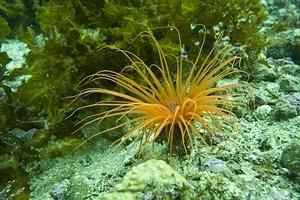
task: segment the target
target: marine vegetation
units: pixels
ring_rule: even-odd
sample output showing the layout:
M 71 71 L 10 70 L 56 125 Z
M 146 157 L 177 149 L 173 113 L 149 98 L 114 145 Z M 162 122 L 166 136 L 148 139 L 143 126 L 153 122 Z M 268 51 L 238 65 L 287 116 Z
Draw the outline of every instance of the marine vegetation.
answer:
M 187 153 L 186 138 L 192 144 L 194 135 L 198 138 L 205 144 L 217 128 L 219 117 L 227 117 L 235 114 L 230 111 L 234 104 L 229 89 L 241 85 L 237 84 L 216 85 L 216 82 L 234 73 L 234 67 L 240 63 L 240 57 L 234 56 L 226 59 L 226 47 L 222 49 L 214 55 L 216 46 L 211 51 L 204 60 L 200 59 L 205 40 L 205 33 L 196 59 L 192 61 L 184 58 L 182 50 L 176 55 L 165 54 L 158 42 L 150 31 L 143 31 L 137 37 L 149 38 L 154 43 L 159 59 L 159 64 L 154 64 L 148 65 L 140 58 L 130 51 L 122 50 L 113 46 L 106 46 L 101 48 L 110 48 L 122 53 L 130 61 L 130 65 L 126 66 L 120 73 L 109 70 L 102 70 L 83 79 L 80 85 L 90 84 L 91 82 L 104 81 L 108 81 L 119 86 L 122 90 L 112 90 L 105 88 L 90 87 L 82 90 L 74 99 L 93 94 L 114 96 L 115 98 L 108 100 L 103 100 L 78 108 L 73 114 L 79 110 L 87 108 L 107 107 L 104 111 L 88 116 L 80 122 L 84 124 L 78 129 L 80 129 L 92 123 L 96 122 L 100 123 L 109 118 L 117 117 L 116 124 L 111 127 L 94 134 L 87 140 L 104 133 L 116 130 L 133 123 L 135 125 L 125 134 L 115 142 L 121 143 L 129 139 L 130 137 L 135 136 L 135 141 L 140 141 L 142 144 L 141 151 L 164 133 L 171 153 L 174 145 L 179 143 L 174 140 L 178 140 Z M 180 33 L 176 28 L 172 27 L 178 34 L 180 50 L 184 48 L 180 38 Z M 137 75 L 133 78 L 126 75 L 123 71 L 131 71 Z M 128 115 L 129 120 L 125 121 L 121 119 Z M 185 77 L 184 71 L 187 68 L 189 72 Z M 201 131 L 197 125 L 201 125 L 203 131 Z M 144 84 L 135 81 L 140 79 Z

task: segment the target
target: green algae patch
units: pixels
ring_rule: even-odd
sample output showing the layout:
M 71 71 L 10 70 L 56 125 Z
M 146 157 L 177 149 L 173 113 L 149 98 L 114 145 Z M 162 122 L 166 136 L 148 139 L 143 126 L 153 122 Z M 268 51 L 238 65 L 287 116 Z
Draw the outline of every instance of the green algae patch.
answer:
M 10 34 L 11 30 L 7 22 L 4 18 L 0 16 L 0 28 L 1 26 L 0 33 L 0 39 L 1 41 L 5 39 L 3 38 L 5 38 Z

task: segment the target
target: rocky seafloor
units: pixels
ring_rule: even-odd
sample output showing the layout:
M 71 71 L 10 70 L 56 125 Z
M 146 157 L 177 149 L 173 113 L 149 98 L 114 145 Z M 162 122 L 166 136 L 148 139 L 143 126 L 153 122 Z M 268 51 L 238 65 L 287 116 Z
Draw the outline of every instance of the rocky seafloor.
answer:
M 30 180 L 31 198 L 36 199 L 299 199 L 299 179 L 295 178 L 299 170 L 299 133 L 300 117 L 298 116 L 286 121 L 274 121 L 263 119 L 250 121 L 242 119 L 237 132 L 227 133 L 220 143 L 208 149 L 199 144 L 195 144 L 190 155 L 182 156 L 166 156 L 167 149 L 165 145 L 155 143 L 140 159 L 136 159 L 137 147 L 130 145 L 120 147 L 113 151 L 107 151 L 110 141 L 101 140 L 90 143 L 85 151 L 73 152 L 65 157 L 43 162 L 38 164 L 41 173 Z M 265 111 L 259 114 L 260 118 L 265 115 L 269 116 L 267 108 Z
M 234 110 L 240 121 L 232 128 L 225 128 L 216 135 L 217 142 L 208 148 L 203 146 L 199 141 L 195 140 L 188 154 L 181 154 L 179 150 L 172 155 L 168 155 L 168 148 L 165 143 L 155 142 L 144 151 L 142 156 L 138 156 L 139 148 L 138 144 L 124 144 L 111 151 L 110 146 L 112 141 L 104 137 L 88 142 L 85 148 L 74 150 L 64 156 L 52 159 L 32 162 L 27 168 L 28 172 L 35 171 L 34 175 L 29 174 L 30 199 L 44 200 L 81 199 L 142 199 L 146 200 L 157 199 L 228 199 L 269 200 L 300 199 L 300 27 L 299 21 L 300 17 L 300 6 L 298 1 L 263 1 L 268 8 L 269 17 L 261 31 L 266 34 L 270 42 L 262 54 L 255 63 L 250 66 L 252 73 L 251 82 L 243 92 L 248 93 L 243 98 L 245 105 Z M 268 35 L 269 27 L 279 20 L 286 20 L 290 21 L 290 27 L 279 31 L 273 35 Z M 91 134 L 100 126 L 96 124 L 83 129 L 83 133 Z

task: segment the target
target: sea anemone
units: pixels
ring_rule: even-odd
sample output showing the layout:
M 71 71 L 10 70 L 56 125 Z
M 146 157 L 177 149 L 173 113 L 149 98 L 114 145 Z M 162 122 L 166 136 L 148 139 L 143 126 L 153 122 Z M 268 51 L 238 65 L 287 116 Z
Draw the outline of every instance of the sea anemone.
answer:
M 128 51 L 109 46 L 102 47 L 113 49 L 120 52 L 128 58 L 130 65 L 125 67 L 120 73 L 110 70 L 102 70 L 85 78 L 80 84 L 89 84 L 95 81 L 105 80 L 113 83 L 123 89 L 118 91 L 105 88 L 88 88 L 81 91 L 75 98 L 92 94 L 96 94 L 114 96 L 113 100 L 104 100 L 78 108 L 74 113 L 81 109 L 88 108 L 102 107 L 106 108 L 105 110 L 87 117 L 79 122 L 84 124 L 78 129 L 80 129 L 94 122 L 102 123 L 104 119 L 117 118 L 115 125 L 92 135 L 86 141 L 98 135 L 116 130 L 129 125 L 132 127 L 116 141 L 120 144 L 132 137 L 136 140 L 142 143 L 142 149 L 155 141 L 158 137 L 165 136 L 170 151 L 171 153 L 174 145 L 181 144 L 186 152 L 186 140 L 193 144 L 193 138 L 199 138 L 203 144 L 208 144 L 208 140 L 212 135 L 216 129 L 216 121 L 226 118 L 233 115 L 231 110 L 235 103 L 230 92 L 233 87 L 237 87 L 240 84 L 217 85 L 218 81 L 236 72 L 234 67 L 240 63 L 240 59 L 237 55 L 226 59 L 226 47 L 220 50 L 216 54 L 217 45 L 203 58 L 202 54 L 205 38 L 205 33 L 199 48 L 200 48 L 195 60 L 191 61 L 183 57 L 181 52 L 177 55 L 166 55 L 163 51 L 159 43 L 150 31 L 143 31 L 137 36 L 148 38 L 152 41 L 158 54 L 159 64 L 147 65 L 143 60 L 133 53 Z M 135 78 L 128 76 L 124 71 L 129 69 L 135 74 Z M 180 49 L 183 48 L 180 37 L 179 31 L 173 27 L 172 29 L 177 31 Z M 130 119 L 126 121 L 122 120 L 126 115 Z M 190 69 L 186 75 L 184 69 Z M 172 64 L 171 68 L 176 70 L 171 70 L 170 63 Z

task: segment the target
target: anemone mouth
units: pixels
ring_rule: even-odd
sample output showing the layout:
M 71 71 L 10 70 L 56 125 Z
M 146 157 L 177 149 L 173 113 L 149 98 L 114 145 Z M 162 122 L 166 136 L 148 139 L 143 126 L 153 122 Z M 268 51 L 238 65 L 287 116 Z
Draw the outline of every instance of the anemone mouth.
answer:
M 175 99 L 176 100 L 172 100 L 168 101 L 167 105 L 165 106 L 171 111 L 169 112 L 175 113 L 176 109 L 177 108 L 181 106 L 181 104 L 179 100 Z
M 209 119 L 215 115 L 220 116 L 226 116 L 234 114 L 226 106 L 230 107 L 235 103 L 228 98 L 230 88 L 239 87 L 240 84 L 217 86 L 216 82 L 234 73 L 234 67 L 240 63 L 240 58 L 236 56 L 224 59 L 226 48 L 223 49 L 213 57 L 214 47 L 204 60 L 200 58 L 205 39 L 205 33 L 197 56 L 194 62 L 185 59 L 182 55 L 176 56 L 170 56 L 176 60 L 176 71 L 175 76 L 170 72 L 166 56 L 155 37 L 148 31 L 143 31 L 136 37 L 145 37 L 151 39 L 158 53 L 159 61 L 158 65 L 153 64 L 149 66 L 143 60 L 133 53 L 128 51 L 109 46 L 102 47 L 112 49 L 119 52 L 127 57 L 131 64 L 123 69 L 129 68 L 135 72 L 143 84 L 138 83 L 135 78 L 130 78 L 122 73 L 118 73 L 110 70 L 103 70 L 86 78 L 79 84 L 84 85 L 92 82 L 104 80 L 109 81 L 123 88 L 123 92 L 101 88 L 88 88 L 82 91 L 75 98 L 92 94 L 113 96 L 116 100 L 102 101 L 76 109 L 73 114 L 78 111 L 85 108 L 106 107 L 108 110 L 92 115 L 80 121 L 84 124 L 78 130 L 94 122 L 100 123 L 105 119 L 117 117 L 116 125 L 96 133 L 85 141 L 87 141 L 99 135 L 120 129 L 130 124 L 136 124 L 117 141 L 120 144 L 127 140 L 135 134 L 136 141 L 144 141 L 142 149 L 152 143 L 161 135 L 165 133 L 170 152 L 172 152 L 175 131 L 179 132 L 180 137 L 185 150 L 186 138 L 191 143 L 194 136 L 200 139 L 202 143 L 206 144 L 204 132 L 198 130 L 194 123 L 199 123 L 208 135 L 213 132 L 212 124 Z M 191 68 L 187 75 L 183 73 L 184 63 L 191 64 Z M 132 118 L 128 122 L 118 123 L 125 116 L 137 116 Z M 182 47 L 179 31 L 175 27 L 171 27 L 178 32 L 179 46 Z M 159 72 L 158 75 L 152 71 L 154 67 Z M 137 136 L 136 132 L 143 132 Z

